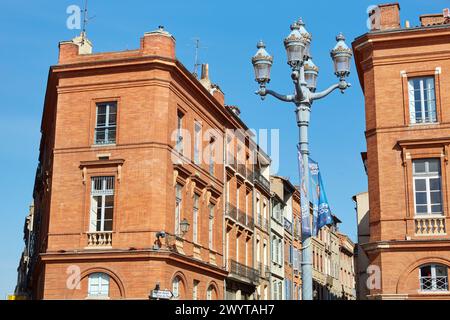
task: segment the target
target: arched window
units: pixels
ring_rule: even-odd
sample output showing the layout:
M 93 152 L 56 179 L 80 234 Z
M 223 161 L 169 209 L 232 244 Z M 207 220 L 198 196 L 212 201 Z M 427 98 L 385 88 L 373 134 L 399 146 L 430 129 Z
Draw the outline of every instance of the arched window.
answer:
M 108 275 L 104 273 L 94 273 L 89 275 L 88 280 L 88 297 L 93 298 L 105 298 L 109 297 L 109 287 L 110 279 L 109 275 Z
M 421 291 L 448 291 L 448 267 L 443 265 L 433 264 L 425 265 L 420 268 L 420 285 Z
M 207 290 L 206 296 L 206 300 L 214 300 L 216 299 L 215 295 L 216 295 L 215 289 L 213 285 L 210 285 Z
M 180 294 L 180 284 L 181 280 L 179 276 L 177 276 L 173 279 L 172 284 L 172 292 L 174 299 L 179 298 Z

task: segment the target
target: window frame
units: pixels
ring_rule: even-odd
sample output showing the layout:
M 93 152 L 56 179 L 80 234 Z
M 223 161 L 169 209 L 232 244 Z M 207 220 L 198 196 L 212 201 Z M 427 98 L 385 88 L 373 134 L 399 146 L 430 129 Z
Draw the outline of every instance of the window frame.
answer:
M 414 76 L 408 77 L 407 81 L 408 107 L 410 117 L 409 122 L 413 125 L 419 125 L 434 124 L 438 123 L 437 100 L 436 80 L 434 75 L 432 76 L 426 76 Z M 426 99 L 426 93 L 429 89 L 425 88 L 426 80 L 432 80 L 433 84 L 433 93 L 434 99 Z M 420 81 L 419 86 L 420 100 L 415 100 L 415 93 L 416 91 L 414 81 Z M 417 119 L 416 103 L 420 101 L 421 108 L 420 113 L 421 114 L 420 123 Z M 427 110 L 429 101 L 434 101 L 434 111 Z M 428 111 L 429 115 L 427 119 L 425 116 Z M 429 114 L 434 112 L 434 117 Z
M 117 140 L 118 114 L 118 100 L 112 100 L 110 101 L 101 101 L 95 103 L 95 114 L 94 137 L 94 145 L 99 146 L 113 145 L 117 144 Z M 104 126 L 99 127 L 99 107 L 106 106 L 105 115 L 105 122 Z M 115 124 L 113 125 L 110 124 L 110 119 L 111 115 L 110 108 L 111 106 L 115 106 Z M 102 143 L 98 140 L 97 135 L 99 130 L 105 130 L 104 132 L 105 136 Z M 110 130 L 114 130 L 114 141 L 110 141 L 107 139 Z
M 412 159 L 412 185 L 414 204 L 414 217 L 440 216 L 445 216 L 444 207 L 443 182 L 441 158 L 424 158 L 422 159 Z M 422 191 L 416 191 L 416 180 L 425 180 L 426 203 L 427 209 L 427 213 L 418 213 L 417 208 L 418 204 L 417 203 L 416 192 L 424 192 Z M 439 179 L 439 184 L 440 202 L 439 204 L 441 208 L 441 212 L 433 213 L 432 210 L 433 203 L 431 201 L 431 194 L 430 181 L 433 179 Z M 425 173 L 415 173 L 415 163 L 420 161 L 425 161 Z M 429 172 L 429 161 L 434 160 L 438 165 L 438 172 Z M 434 203 L 435 206 L 439 203 Z
M 419 274 L 419 283 L 420 287 L 419 292 L 424 293 L 434 293 L 449 292 L 448 275 L 448 271 L 449 267 L 447 265 L 436 263 L 430 263 L 432 264 L 427 264 L 423 265 L 418 268 Z M 437 284 L 438 278 L 437 280 L 438 277 L 445 278 L 445 289 L 437 289 L 438 283 Z M 423 286 L 424 286 L 423 281 L 424 278 L 430 278 L 432 288 L 430 289 L 424 289 Z M 430 267 L 431 272 L 431 276 L 430 277 L 426 277 L 422 276 L 422 269 L 427 267 Z M 437 276 L 436 273 L 437 275 L 436 269 L 439 267 L 445 268 L 445 271 L 446 275 L 444 276 Z
M 89 222 L 89 232 L 93 233 L 96 232 L 112 232 L 114 229 L 114 220 L 116 185 L 115 181 L 117 177 L 113 176 L 94 176 L 90 177 L 91 184 L 90 197 Z M 112 216 L 111 219 L 106 219 L 111 221 L 111 230 L 105 230 L 105 221 L 106 223 L 105 215 L 106 209 L 111 207 L 106 207 L 106 197 L 112 197 Z M 98 216 L 98 200 L 93 199 L 97 197 L 101 198 L 100 211 L 100 230 L 97 230 L 99 221 Z M 101 190 L 95 190 L 95 180 L 100 180 L 102 185 Z M 108 180 L 112 185 L 112 189 L 107 189 Z M 93 209 L 94 200 L 96 204 L 96 208 L 95 213 Z
M 87 297 L 90 299 L 109 299 L 111 278 L 107 273 L 101 272 L 96 272 L 88 275 Z M 96 276 L 96 280 L 98 280 L 98 294 L 91 294 L 92 290 L 91 290 L 93 285 L 92 283 L 94 280 L 94 276 Z M 107 290 L 106 294 L 102 294 L 102 289 L 101 291 L 102 286 L 106 285 L 101 283 L 106 279 L 107 287 L 106 291 Z

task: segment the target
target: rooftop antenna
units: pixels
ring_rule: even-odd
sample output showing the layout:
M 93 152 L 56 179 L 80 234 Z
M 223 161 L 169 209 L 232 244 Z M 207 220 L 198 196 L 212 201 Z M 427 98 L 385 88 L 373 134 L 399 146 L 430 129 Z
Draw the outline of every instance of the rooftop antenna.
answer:
M 85 0 L 85 3 L 83 11 L 82 9 L 83 15 L 83 20 L 81 38 L 82 36 L 82 40 L 81 44 L 83 45 L 86 38 L 86 34 L 87 24 L 88 24 L 90 20 L 91 20 L 96 16 L 90 17 L 88 17 L 88 0 Z
M 193 74 L 197 79 L 198 77 L 198 67 L 202 65 L 201 64 L 199 61 L 199 50 L 202 49 L 207 49 L 207 47 L 201 47 L 200 44 L 200 38 L 193 38 L 193 39 L 195 42 L 195 52 L 194 65 L 194 69 Z

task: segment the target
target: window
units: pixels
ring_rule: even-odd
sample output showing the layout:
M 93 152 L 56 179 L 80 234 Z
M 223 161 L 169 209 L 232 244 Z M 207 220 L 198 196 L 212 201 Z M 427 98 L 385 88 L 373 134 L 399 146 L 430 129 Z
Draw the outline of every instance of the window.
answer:
M 180 111 L 178 111 L 177 116 L 177 133 L 176 150 L 181 154 L 183 154 L 184 149 L 183 142 L 183 120 L 184 114 Z
M 427 77 L 423 78 L 414 78 L 409 80 L 408 85 L 409 95 L 409 99 L 410 119 L 412 124 L 419 123 L 431 123 L 437 121 L 436 112 L 435 86 L 433 77 Z
M 212 250 L 213 248 L 214 243 L 213 239 L 214 225 L 214 212 L 215 206 L 211 204 L 209 207 L 209 249 Z
M 113 227 L 114 196 L 114 176 L 109 177 L 93 177 L 91 180 L 91 199 L 90 222 L 90 232 L 97 232 L 112 231 Z
M 274 300 L 278 299 L 278 285 L 276 281 L 273 281 L 272 291 L 273 297 Z
M 175 235 L 177 235 L 177 236 L 181 234 L 180 226 L 181 218 L 182 195 L 182 186 L 179 184 L 177 184 L 176 187 L 176 195 L 175 214 Z
M 194 194 L 193 216 L 193 241 L 194 243 L 198 243 L 198 221 L 199 203 L 199 196 L 196 194 Z
M 422 291 L 448 291 L 448 270 L 447 266 L 439 265 L 427 265 L 420 268 L 420 287 Z
M 260 262 L 260 238 L 261 237 L 257 236 L 256 245 L 256 258 L 258 265 Z
M 201 136 L 201 130 L 202 128 L 200 123 L 198 122 L 196 122 L 194 126 L 194 163 L 198 165 L 201 164 L 201 153 L 200 155 L 201 149 L 201 141 L 202 143 Z
M 209 171 L 210 175 L 214 175 L 215 157 L 215 139 L 216 138 L 212 137 L 209 144 L 209 150 L 210 154 L 209 155 Z
M 212 285 L 210 285 L 207 290 L 207 293 L 206 300 L 213 300 L 213 293 L 214 289 Z
M 109 296 L 109 275 L 108 275 L 104 273 L 94 273 L 88 276 L 88 297 L 99 298 L 105 298 Z
M 199 281 L 195 280 L 193 282 L 193 300 L 197 300 L 198 298 L 198 289 Z
M 107 103 L 101 103 L 97 104 L 96 112 L 97 112 L 96 118 L 95 137 L 95 144 L 112 144 L 116 143 L 117 109 L 117 102 L 109 102 Z
M 422 160 L 413 160 L 413 167 L 414 190 L 415 196 L 415 211 L 416 215 L 437 214 L 443 214 L 442 205 L 441 185 L 440 166 L 440 159 L 424 159 Z
M 180 296 L 180 284 L 181 280 L 178 276 L 174 278 L 172 282 L 172 293 L 174 298 L 179 298 Z
M 267 266 L 268 265 L 267 260 L 267 240 L 264 240 L 263 247 L 263 260 L 264 266 Z

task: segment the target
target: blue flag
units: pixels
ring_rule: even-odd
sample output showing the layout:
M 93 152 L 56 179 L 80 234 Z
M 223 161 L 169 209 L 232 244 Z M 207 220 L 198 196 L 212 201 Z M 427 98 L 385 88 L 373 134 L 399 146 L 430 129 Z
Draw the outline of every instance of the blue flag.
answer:
M 300 148 L 298 148 L 299 173 L 300 181 L 299 193 L 300 193 L 301 218 L 301 231 L 302 237 L 306 238 L 312 236 L 311 227 L 309 204 L 307 200 L 307 194 L 305 174 L 303 158 L 300 152 Z
M 317 226 L 318 230 L 327 225 L 329 225 L 333 224 L 333 220 L 331 212 L 326 195 L 324 185 L 321 176 L 320 171 L 318 175 L 319 183 L 319 187 L 320 191 L 318 209 L 318 213 Z

